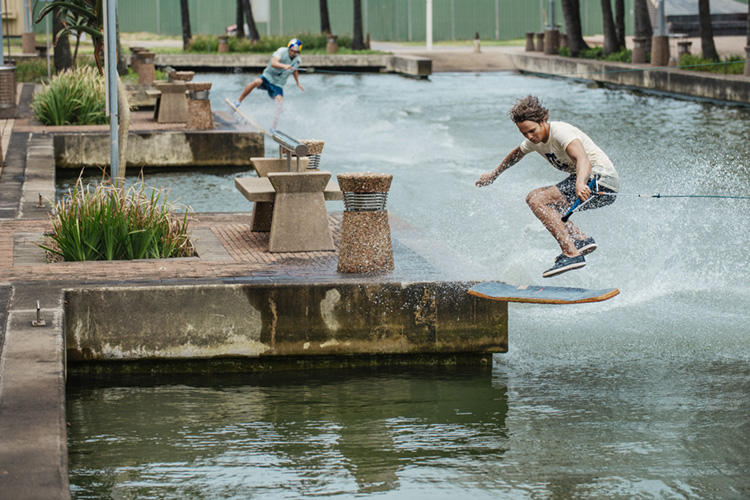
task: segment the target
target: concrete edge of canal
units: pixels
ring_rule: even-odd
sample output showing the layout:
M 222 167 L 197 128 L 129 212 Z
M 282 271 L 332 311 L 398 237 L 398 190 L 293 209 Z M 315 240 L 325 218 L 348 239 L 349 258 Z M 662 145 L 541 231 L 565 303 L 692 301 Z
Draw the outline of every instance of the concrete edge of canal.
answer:
M 17 499 L 69 499 L 65 386 L 67 369 L 83 375 L 244 372 L 393 365 L 468 365 L 491 368 L 492 353 L 508 351 L 508 303 L 478 299 L 465 293 L 471 282 L 350 282 L 340 283 L 260 284 L 202 284 L 171 286 L 116 286 L 60 288 L 48 285 L 12 285 L 5 324 L 3 353 L 0 362 L 0 431 L 0 486 L 6 496 Z M 39 319 L 45 321 L 43 326 L 32 325 Z

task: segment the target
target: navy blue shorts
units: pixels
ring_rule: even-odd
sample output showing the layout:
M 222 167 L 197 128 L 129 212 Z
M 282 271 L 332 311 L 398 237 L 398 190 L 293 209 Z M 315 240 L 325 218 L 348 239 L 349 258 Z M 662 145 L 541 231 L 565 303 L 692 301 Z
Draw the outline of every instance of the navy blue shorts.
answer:
M 588 201 L 580 206 L 579 211 L 590 210 L 613 204 L 617 196 L 605 194 L 592 194 Z M 568 207 L 572 205 L 577 199 L 575 187 L 577 175 L 573 174 L 568 177 L 556 185 L 556 186 L 569 203 Z M 606 193 L 614 193 L 614 191 L 603 186 L 598 186 L 598 191 Z
M 262 83 L 260 88 L 266 90 L 270 98 L 275 99 L 275 97 L 279 95 L 283 97 L 283 88 L 279 86 L 273 84 L 268 81 L 264 76 L 260 76 Z

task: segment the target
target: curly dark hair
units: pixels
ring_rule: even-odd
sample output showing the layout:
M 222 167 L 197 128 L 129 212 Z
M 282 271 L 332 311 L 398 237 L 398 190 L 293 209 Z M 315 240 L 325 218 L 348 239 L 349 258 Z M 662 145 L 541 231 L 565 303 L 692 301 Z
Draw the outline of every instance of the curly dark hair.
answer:
M 526 97 L 519 99 L 513 107 L 509 111 L 510 118 L 515 123 L 519 123 L 525 121 L 531 121 L 541 123 L 548 120 L 549 116 L 549 110 L 543 106 L 541 101 L 537 96 L 527 95 Z

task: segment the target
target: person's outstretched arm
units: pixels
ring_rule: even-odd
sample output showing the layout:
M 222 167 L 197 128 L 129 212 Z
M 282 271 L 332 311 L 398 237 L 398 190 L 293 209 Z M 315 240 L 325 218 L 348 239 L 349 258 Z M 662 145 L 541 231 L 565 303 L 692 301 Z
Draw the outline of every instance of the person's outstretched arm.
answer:
M 517 163 L 525 156 L 519 146 L 512 150 L 505 158 L 497 168 L 490 172 L 482 174 L 480 178 L 476 183 L 477 187 L 487 186 L 493 183 L 501 173 Z

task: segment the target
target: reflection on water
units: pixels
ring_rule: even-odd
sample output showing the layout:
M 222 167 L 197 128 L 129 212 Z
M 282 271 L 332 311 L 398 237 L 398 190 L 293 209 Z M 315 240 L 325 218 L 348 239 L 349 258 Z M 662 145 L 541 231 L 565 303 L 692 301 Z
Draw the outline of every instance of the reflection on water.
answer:
M 487 474 L 499 465 L 507 447 L 505 420 L 507 411 L 506 389 L 487 373 L 411 371 L 407 373 L 319 373 L 240 378 L 216 377 L 211 385 L 198 384 L 113 387 L 69 386 L 70 456 L 71 479 L 75 498 L 296 498 L 310 496 L 382 492 L 443 485 L 449 489 L 473 489 L 489 480 Z
M 599 246 L 584 269 L 552 279 L 551 285 L 620 289 L 622 294 L 606 302 L 576 306 L 511 305 L 509 353 L 496 356 L 492 375 L 436 372 L 275 376 L 223 383 L 183 381 L 151 387 L 71 387 L 69 399 L 71 480 L 76 498 L 289 498 L 378 494 L 390 498 L 750 498 L 750 267 L 747 255 L 750 207 L 747 200 L 621 198 L 611 207 L 574 215 L 579 225 L 595 237 Z M 491 188 L 476 189 L 474 182 L 523 139 L 506 114 L 515 99 L 530 92 L 542 96 L 554 119 L 569 121 L 588 133 L 616 163 L 625 193 L 750 195 L 750 109 L 585 87 L 578 83 L 501 74 L 440 74 L 425 82 L 384 75 L 340 76 L 303 75 L 306 92 L 289 91 L 279 128 L 297 137 L 326 140 L 321 167 L 332 172 L 375 171 L 394 174 L 388 209 L 460 256 L 453 264 L 459 273 L 474 263 L 488 270 L 481 278 L 521 284 L 541 284 L 540 274 L 560 251 L 551 237 L 531 213 L 523 200 L 530 189 L 559 182 L 563 175 L 532 156 L 505 172 Z M 233 173 L 147 175 L 172 190 L 172 197 L 201 211 L 247 211 L 250 204 L 233 188 Z M 247 75 L 214 75 L 211 97 L 214 109 L 224 109 L 223 98 L 240 94 Z M 273 120 L 273 102 L 259 94 L 245 101 L 242 109 L 263 125 Z

